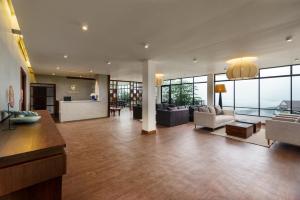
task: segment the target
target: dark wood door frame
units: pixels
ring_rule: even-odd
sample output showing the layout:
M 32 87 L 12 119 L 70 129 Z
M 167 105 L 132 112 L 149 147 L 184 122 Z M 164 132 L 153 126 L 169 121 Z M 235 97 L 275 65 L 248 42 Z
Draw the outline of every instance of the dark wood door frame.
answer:
M 23 98 L 22 102 L 18 102 L 21 104 L 19 105 L 21 110 L 26 110 L 27 100 L 27 76 L 25 71 L 21 66 L 20 69 L 20 88 L 23 92 L 22 95 L 23 93 Z M 20 93 L 21 95 L 21 92 Z

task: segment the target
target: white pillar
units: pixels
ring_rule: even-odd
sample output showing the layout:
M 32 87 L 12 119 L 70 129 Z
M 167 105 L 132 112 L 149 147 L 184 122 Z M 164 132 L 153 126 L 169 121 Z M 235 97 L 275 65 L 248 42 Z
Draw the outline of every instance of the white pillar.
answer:
M 148 60 L 143 62 L 143 91 L 142 112 L 142 120 L 143 118 L 142 126 L 142 134 L 155 133 L 156 133 L 155 105 L 156 98 L 155 89 L 155 77 L 156 67 L 153 61 Z
M 103 75 L 99 74 L 94 77 L 96 78 L 95 85 L 95 94 L 98 95 L 98 100 L 107 106 L 105 106 L 107 111 L 108 114 L 109 104 L 109 100 L 108 102 L 109 94 L 109 76 L 107 75 Z M 109 115 L 107 114 L 107 116 Z
M 207 105 L 212 106 L 214 105 L 214 74 L 208 74 L 207 85 Z
M 161 104 L 161 86 L 158 86 L 154 89 L 156 89 L 156 102 L 157 104 Z

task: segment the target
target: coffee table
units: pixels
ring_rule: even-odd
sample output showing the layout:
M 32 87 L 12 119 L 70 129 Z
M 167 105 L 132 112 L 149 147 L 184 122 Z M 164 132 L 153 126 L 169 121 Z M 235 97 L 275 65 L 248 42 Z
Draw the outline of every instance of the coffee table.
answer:
M 253 133 L 258 133 L 256 132 L 260 131 L 262 125 L 261 121 L 252 119 L 243 119 L 239 120 L 236 120 L 236 122 L 244 123 L 248 124 L 252 124 L 253 126 Z
M 233 122 L 231 123 L 226 125 L 225 127 L 227 135 L 233 136 L 235 137 L 239 137 L 245 139 L 249 137 L 253 134 L 253 124 L 237 122 Z

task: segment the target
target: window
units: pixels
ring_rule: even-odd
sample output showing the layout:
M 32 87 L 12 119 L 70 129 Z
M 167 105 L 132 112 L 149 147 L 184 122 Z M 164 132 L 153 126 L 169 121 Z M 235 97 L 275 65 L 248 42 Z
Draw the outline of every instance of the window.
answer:
M 180 100 L 181 98 L 180 105 L 192 105 L 193 103 L 193 84 L 182 84 L 181 91 Z
M 201 76 L 199 77 L 194 77 L 194 82 L 207 82 L 207 76 Z
M 173 79 L 175 80 L 171 80 L 171 84 L 181 84 L 181 79 Z
M 281 77 L 279 78 L 271 78 L 261 79 L 260 82 L 260 98 L 261 108 L 263 113 L 260 114 L 263 116 L 272 116 L 279 113 L 284 113 L 288 112 L 291 108 L 287 106 L 287 102 L 290 102 L 291 92 L 291 77 Z
M 259 89 L 258 84 L 259 86 L 259 80 L 257 79 L 251 79 L 249 80 L 243 80 L 235 81 L 235 109 L 237 114 L 250 115 L 259 115 L 258 111 L 259 105 L 259 99 L 258 93 L 259 95 Z
M 178 105 L 193 105 L 206 104 L 207 100 L 207 76 L 198 76 L 200 77 L 195 77 L 181 78 L 170 80 L 164 80 L 163 84 L 161 88 L 161 102 L 164 103 L 170 103 Z
M 170 87 L 168 86 L 162 86 L 161 91 L 162 92 L 161 101 L 163 103 L 168 103 L 169 101 L 169 97 Z
M 292 100 L 292 109 L 294 114 L 300 114 L 300 76 L 294 76 L 292 79 L 292 88 L 293 86 L 292 95 L 293 93 Z
M 293 67 L 293 74 L 300 74 L 300 65 L 296 65 L 294 66 Z
M 227 93 L 222 94 L 223 100 L 223 106 L 232 107 L 234 108 L 237 114 L 253 115 L 271 117 L 280 113 L 295 113 L 300 114 L 300 65 L 296 65 L 292 66 L 274 67 L 272 68 L 260 69 L 260 76 L 257 78 L 244 80 L 228 81 L 225 74 L 215 74 L 215 84 L 223 83 L 226 85 Z M 218 104 L 218 93 L 215 96 L 215 104 Z M 232 96 L 232 90 L 234 91 Z
M 290 75 L 290 66 L 285 66 L 287 67 L 278 67 L 274 68 L 262 69 L 260 71 L 260 77 L 266 77 L 279 76 Z
M 228 80 L 227 76 L 225 75 L 227 74 L 219 74 L 215 75 L 215 81 L 221 81 Z
M 207 83 L 195 83 L 194 88 L 194 105 L 200 105 L 198 104 L 203 105 L 203 104 L 206 105 L 207 103 Z
M 170 85 L 170 80 L 164 80 L 163 83 L 163 85 Z
M 193 78 L 183 78 L 182 81 L 182 83 L 193 83 Z
M 173 104 L 180 105 L 181 101 L 180 102 L 180 97 L 181 85 L 171 85 L 171 103 Z

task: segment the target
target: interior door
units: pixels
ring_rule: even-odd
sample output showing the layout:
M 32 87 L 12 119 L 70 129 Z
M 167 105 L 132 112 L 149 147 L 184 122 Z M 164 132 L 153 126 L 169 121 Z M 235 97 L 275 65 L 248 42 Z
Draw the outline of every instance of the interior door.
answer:
M 33 87 L 33 109 L 36 110 L 46 110 L 47 108 L 47 88 L 42 86 L 37 86 Z

